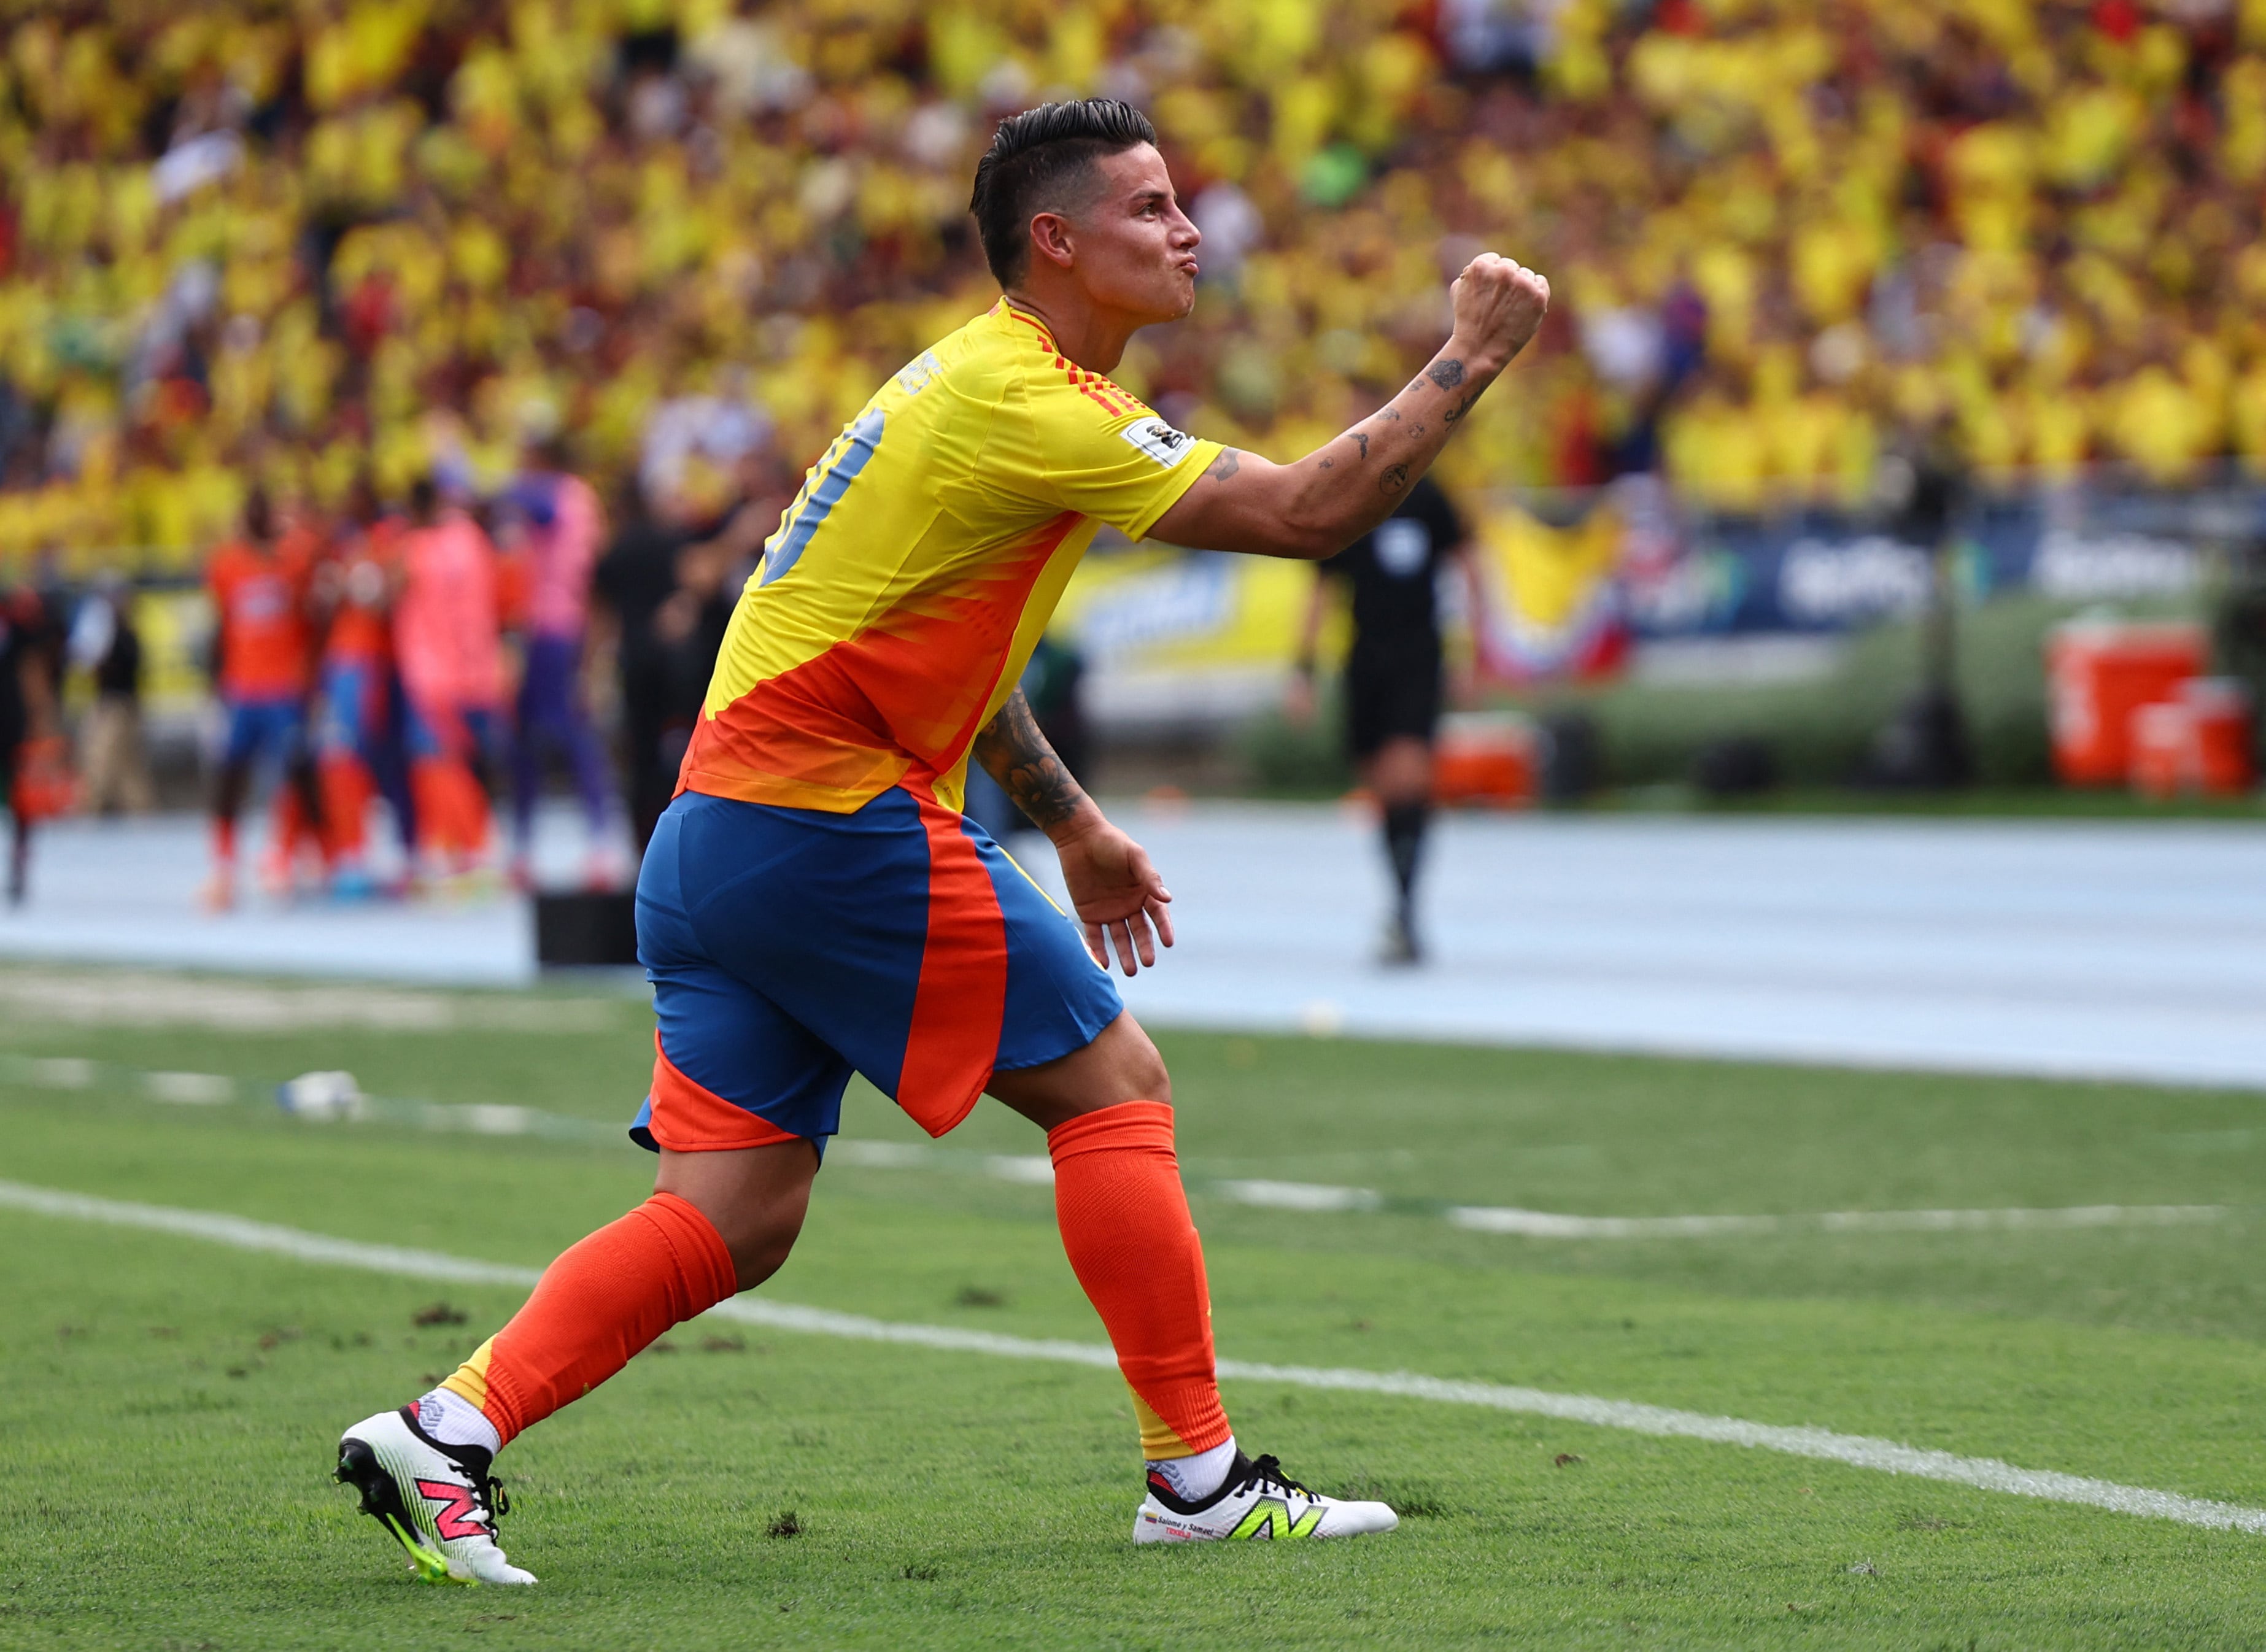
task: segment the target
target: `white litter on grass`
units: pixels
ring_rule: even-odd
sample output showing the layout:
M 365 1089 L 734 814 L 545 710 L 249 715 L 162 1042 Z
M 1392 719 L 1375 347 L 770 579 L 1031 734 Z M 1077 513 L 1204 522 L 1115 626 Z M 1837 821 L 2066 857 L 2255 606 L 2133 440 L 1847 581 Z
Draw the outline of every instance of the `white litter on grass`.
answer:
M 1222 1359 L 1216 1369 L 1222 1378 L 1483 1407 L 1648 1435 L 1743 1446 L 1885 1473 L 2210 1528 L 2266 1535 L 2266 1509 L 1911 1446 L 1898 1442 L 1805 1427 L 1786 1427 L 1603 1398 L 1415 1375 Z M 206 1239 L 240 1249 L 402 1276 L 453 1283 L 532 1288 L 540 1272 L 405 1247 L 369 1245 L 224 1214 L 128 1202 L 0 1181 L 0 1208 Z M 785 1332 L 1115 1371 L 1116 1359 L 1109 1347 L 890 1321 L 756 1298 L 735 1297 L 709 1310 L 710 1316 Z
M 275 1097 L 279 1107 L 287 1113 L 315 1122 L 362 1119 L 368 1114 L 368 1100 L 349 1071 L 333 1070 L 306 1072 L 278 1086 Z

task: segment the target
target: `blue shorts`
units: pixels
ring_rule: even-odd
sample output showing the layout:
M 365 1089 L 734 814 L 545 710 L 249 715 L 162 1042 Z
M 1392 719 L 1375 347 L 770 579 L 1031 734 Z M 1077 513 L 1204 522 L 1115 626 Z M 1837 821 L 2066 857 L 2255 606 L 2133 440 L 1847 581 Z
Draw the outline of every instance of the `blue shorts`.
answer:
M 893 787 L 851 815 L 773 807 L 685 793 L 662 815 L 644 860 L 635 901 L 640 957 L 653 984 L 659 1025 L 654 1085 L 630 1131 L 641 1146 L 683 1151 L 737 1149 L 800 1137 L 823 1143 L 838 1129 L 841 1097 L 855 1069 L 935 1137 L 952 1129 L 975 1106 L 994 1071 L 1035 1066 L 1083 1049 L 1122 1012 L 1111 978 L 1088 954 L 1076 926 L 978 825 L 927 797 Z
M 501 714 L 495 706 L 473 703 L 419 705 L 413 697 L 406 697 L 403 742 L 412 761 L 454 757 L 468 763 L 479 764 L 497 747 L 501 733 Z
M 304 719 L 303 703 L 296 697 L 274 699 L 228 699 L 223 702 L 227 718 L 223 761 L 230 767 L 252 762 L 267 753 L 282 764 L 295 759 L 302 754 Z

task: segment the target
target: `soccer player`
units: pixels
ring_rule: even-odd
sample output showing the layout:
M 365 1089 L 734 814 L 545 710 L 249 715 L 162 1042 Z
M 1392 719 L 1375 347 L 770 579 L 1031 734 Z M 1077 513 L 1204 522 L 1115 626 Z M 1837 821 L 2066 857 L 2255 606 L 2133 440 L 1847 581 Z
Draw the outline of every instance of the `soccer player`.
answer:
M 400 587 L 393 606 L 393 642 L 407 710 L 406 742 L 420 853 L 428 873 L 443 875 L 468 871 L 484 851 L 489 836 L 489 815 L 483 778 L 500 741 L 504 693 L 497 559 L 486 535 L 464 510 L 442 501 L 435 480 L 424 476 L 411 485 L 409 528 L 400 539 Z
M 33 814 L 21 784 L 26 758 L 38 741 L 51 738 L 55 721 L 55 698 L 50 659 L 55 645 L 46 606 L 32 588 L 0 586 L 0 798 L 4 798 L 11 830 L 5 897 L 11 906 L 19 906 L 26 900 Z
M 1482 254 L 1456 283 L 1450 342 L 1388 407 L 1297 464 L 1279 466 L 1175 431 L 1107 377 L 1136 329 L 1185 317 L 1194 301 L 1198 233 L 1181 211 L 1147 120 L 1124 103 L 1100 99 L 1046 106 L 1004 121 L 976 172 L 972 211 L 1003 300 L 917 356 L 880 390 L 813 468 L 742 593 L 672 801 L 646 854 L 638 894 L 639 940 L 659 1012 L 654 1080 L 631 1133 L 661 1154 L 654 1197 L 564 1253 L 514 1319 L 435 1390 L 346 1430 L 337 1469 L 426 1575 L 530 1583 L 495 1545 L 492 1459 L 519 1432 L 605 1380 L 667 1328 L 771 1276 L 793 1245 L 850 1071 L 860 1071 L 933 1135 L 952 1129 L 987 1093 L 1047 1131 L 1062 1240 L 1130 1385 L 1148 1476 L 1132 1529 L 1136 1542 L 1353 1535 L 1396 1524 L 1385 1504 L 1326 1498 L 1240 1450 L 1217 1394 L 1203 1259 L 1177 1170 L 1166 1068 L 1108 979 L 1109 954 L 1129 976 L 1172 942 L 1167 890 L 1144 852 L 1070 779 L 1013 686 L 1097 523 L 1186 545 L 1319 559 L 1381 522 L 1541 319 L 1547 284 L 1508 259 Z M 971 756 L 1052 839 L 1085 939 L 958 808 Z
M 1362 783 L 1378 801 L 1383 843 L 1396 886 L 1396 901 L 1379 958 L 1387 965 L 1421 962 L 1414 898 L 1416 875 L 1431 811 L 1433 744 L 1443 698 L 1443 652 L 1437 601 L 1439 575 L 1451 563 L 1461 573 L 1475 614 L 1480 596 L 1466 528 L 1444 492 L 1428 476 L 1409 486 L 1390 516 L 1341 552 L 1320 564 L 1297 655 L 1290 708 L 1295 721 L 1311 717 L 1317 641 L 1327 586 L 1334 581 L 1349 588 L 1354 633 L 1342 681 L 1347 744 Z
M 394 669 L 391 608 L 399 575 L 398 553 L 404 524 L 384 509 L 369 477 L 357 478 L 329 559 L 318 573 L 318 588 L 329 615 L 321 655 L 319 717 L 316 742 L 325 826 L 339 856 L 333 880 L 333 893 L 359 897 L 375 889 L 365 861 L 363 816 L 372 790 L 386 798 L 406 856 L 413 861 L 416 840 L 403 740 L 404 709 Z
M 565 445 L 555 439 L 531 445 L 527 467 L 508 496 L 526 526 L 520 555 L 524 559 L 527 613 L 524 663 L 516 710 L 513 750 L 515 848 L 512 879 L 522 889 L 531 886 L 530 861 L 533 823 L 545 746 L 561 750 L 569 763 L 585 815 L 588 844 L 585 881 L 593 888 L 610 888 L 618 877 L 604 842 L 609 782 L 603 754 L 584 705 L 581 670 L 593 572 L 604 531 L 604 511 L 588 483 L 567 471 Z
M 237 889 L 237 822 L 256 764 L 264 756 L 274 763 L 285 784 L 301 786 L 300 805 L 308 822 L 319 820 L 320 813 L 305 755 L 305 711 L 310 685 L 311 639 L 307 613 L 312 548 L 303 536 L 279 533 L 274 512 L 265 493 L 254 488 L 244 506 L 241 537 L 215 552 L 206 572 L 218 623 L 216 680 L 226 718 L 223 750 L 213 800 L 214 874 L 204 892 L 204 905 L 217 911 L 234 905 Z M 290 844 L 286 841 L 270 847 L 281 851 L 288 889 Z

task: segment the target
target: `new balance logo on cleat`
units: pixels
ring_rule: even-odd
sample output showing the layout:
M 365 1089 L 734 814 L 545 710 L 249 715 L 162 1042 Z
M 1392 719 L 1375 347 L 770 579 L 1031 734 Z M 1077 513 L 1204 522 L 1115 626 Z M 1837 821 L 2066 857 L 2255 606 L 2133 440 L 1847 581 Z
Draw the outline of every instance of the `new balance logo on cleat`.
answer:
M 428 1502 L 443 1505 L 434 1516 L 435 1534 L 444 1541 L 488 1535 L 484 1515 L 479 1512 L 474 1492 L 447 1482 L 417 1480 L 416 1488 Z
M 1295 1520 L 1286 1500 L 1261 1497 L 1227 1536 L 1232 1539 L 1246 1539 L 1308 1537 L 1316 1534 L 1326 1509 L 1321 1501 L 1313 1502 Z
M 509 1509 L 499 1483 L 488 1473 L 488 1452 L 478 1447 L 444 1448 L 418 1427 L 413 1409 L 374 1415 L 347 1430 L 340 1441 L 336 1478 L 359 1491 L 362 1512 L 370 1516 L 402 1546 L 416 1575 L 428 1583 L 526 1584 L 537 1581 L 531 1573 L 510 1565 L 494 1539 L 495 1517 Z
M 1218 1494 L 1202 1504 L 1183 1502 L 1155 1476 L 1149 1477 L 1147 1495 L 1137 1513 L 1133 1537 L 1136 1543 L 1241 1540 L 1341 1537 L 1392 1531 L 1398 1517 L 1383 1502 L 1335 1499 L 1316 1494 L 1283 1473 L 1276 1458 L 1268 1454 L 1252 1460 L 1239 1452 Z

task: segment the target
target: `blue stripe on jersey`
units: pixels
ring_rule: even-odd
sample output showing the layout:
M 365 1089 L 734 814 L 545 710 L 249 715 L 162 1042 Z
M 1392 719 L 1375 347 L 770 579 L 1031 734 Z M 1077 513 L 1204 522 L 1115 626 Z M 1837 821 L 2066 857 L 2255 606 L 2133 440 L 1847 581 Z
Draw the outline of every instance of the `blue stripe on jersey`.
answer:
M 776 547 L 768 552 L 758 583 L 767 585 L 786 574 L 794 565 L 815 534 L 862 471 L 883 435 L 885 419 L 881 408 L 870 409 L 844 433 L 847 444 L 791 522 Z

